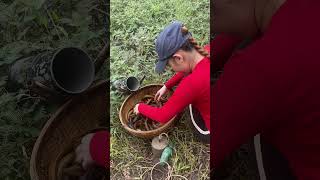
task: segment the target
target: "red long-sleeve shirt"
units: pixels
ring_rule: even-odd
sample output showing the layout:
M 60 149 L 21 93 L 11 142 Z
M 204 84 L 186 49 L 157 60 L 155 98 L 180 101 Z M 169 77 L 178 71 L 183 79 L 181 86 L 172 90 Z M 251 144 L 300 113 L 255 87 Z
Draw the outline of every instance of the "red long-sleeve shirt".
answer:
M 185 74 L 181 72 L 179 72 L 177 73 L 165 83 L 166 88 L 168 89 L 172 89 L 174 86 L 178 85 L 178 84 L 185 76 Z M 204 48 L 210 55 L 210 44 L 206 45 L 205 44 Z
M 190 74 L 185 77 L 183 73 L 178 73 L 174 76 L 165 84 L 167 88 L 171 89 L 174 85 L 179 84 L 173 94 L 169 99 L 164 105 L 163 107 L 154 107 L 141 103 L 139 105 L 139 112 L 145 116 L 162 123 L 164 123 L 168 121 L 180 112 L 186 107 L 191 104 L 200 111 L 201 115 L 205 122 L 207 128 L 210 130 L 210 59 L 205 57 L 199 62 Z
M 261 133 L 264 139 L 275 146 L 287 159 L 295 175 L 302 180 L 320 180 L 320 174 L 320 90 L 320 24 L 314 20 L 319 15 L 320 7 L 320 2 L 309 0 L 287 0 L 273 17 L 267 29 L 262 36 L 245 49 L 235 52 L 224 66 L 224 71 L 212 89 L 212 96 L 213 130 L 211 141 L 213 168 L 217 168 L 224 157 L 241 144 L 246 142 L 257 133 Z M 213 49 L 211 54 L 216 53 L 215 46 L 218 42 L 212 42 Z
M 110 155 L 110 151 L 109 146 L 110 148 L 110 143 L 109 141 L 110 137 L 109 132 L 105 131 L 100 131 L 95 133 L 90 142 L 90 153 L 92 158 L 96 163 L 97 164 L 104 167 L 109 168 Z
M 224 35 L 225 34 L 219 34 L 221 35 L 217 35 L 211 43 L 211 48 L 215 50 L 214 51 L 211 55 L 212 60 L 213 59 L 212 63 L 212 67 L 211 71 L 216 72 L 214 71 L 221 70 L 224 65 L 228 59 L 229 59 L 233 52 L 240 43 L 242 39 L 237 37 Z

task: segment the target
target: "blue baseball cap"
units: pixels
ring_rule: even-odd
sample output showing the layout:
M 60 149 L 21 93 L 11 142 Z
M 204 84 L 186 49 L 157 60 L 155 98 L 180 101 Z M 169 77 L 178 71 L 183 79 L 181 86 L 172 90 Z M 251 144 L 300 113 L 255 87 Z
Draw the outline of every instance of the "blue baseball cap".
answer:
M 158 60 L 156 64 L 155 69 L 156 73 L 161 73 L 163 72 L 168 61 L 171 56 L 180 49 L 185 42 L 189 40 L 187 39 L 192 36 L 190 32 L 186 33 L 187 34 L 182 33 L 181 29 L 183 25 L 183 23 L 178 21 L 174 21 L 163 30 L 158 36 L 155 43 L 156 49 L 156 51 L 158 55 Z

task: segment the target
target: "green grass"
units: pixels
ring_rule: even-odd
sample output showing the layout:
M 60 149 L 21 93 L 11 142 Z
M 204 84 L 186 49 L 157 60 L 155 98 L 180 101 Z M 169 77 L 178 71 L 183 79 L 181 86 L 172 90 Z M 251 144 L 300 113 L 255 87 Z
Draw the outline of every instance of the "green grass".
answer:
M 134 76 L 141 77 L 146 74 L 146 78 L 144 85 L 152 83 L 164 83 L 173 73 L 168 72 L 160 76 L 154 73 L 154 65 L 156 57 L 154 41 L 158 33 L 167 25 L 174 20 L 180 20 L 187 26 L 201 45 L 208 43 L 209 33 L 209 1 L 204 0 L 196 1 L 170 0 L 139 0 L 133 1 L 115 0 L 111 0 L 111 24 L 110 29 L 111 37 L 111 82 L 123 77 Z M 127 133 L 122 127 L 118 117 L 119 108 L 125 97 L 111 89 L 111 179 L 147 179 L 150 175 L 151 168 L 154 164 L 151 157 L 151 141 L 134 137 Z M 170 140 L 176 150 L 169 163 L 173 168 L 173 174 L 185 176 L 189 179 L 209 179 L 209 146 L 199 143 L 188 128 L 186 120 L 182 117 L 175 127 L 169 131 Z
M 26 90 L 9 93 L 5 86 L 8 76 L 8 70 L 11 64 L 21 57 L 27 57 L 45 50 L 55 49 L 67 46 L 74 46 L 82 48 L 94 59 L 107 39 L 103 25 L 103 12 L 96 10 L 104 7 L 102 1 L 88 0 L 52 1 L 36 0 L 4 0 L 0 2 L 0 160 L 0 179 L 5 180 L 26 180 L 30 179 L 29 170 L 29 162 L 33 146 L 36 139 L 44 124 L 57 109 L 56 105 L 51 105 L 44 102 L 38 98 L 31 97 Z

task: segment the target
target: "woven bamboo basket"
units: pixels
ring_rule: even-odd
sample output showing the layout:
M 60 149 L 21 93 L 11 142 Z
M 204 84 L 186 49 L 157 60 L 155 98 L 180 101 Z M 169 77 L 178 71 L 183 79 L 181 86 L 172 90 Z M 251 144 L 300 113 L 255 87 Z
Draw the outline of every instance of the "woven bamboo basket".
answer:
M 128 111 L 133 108 L 136 104 L 140 102 L 145 95 L 154 95 L 162 86 L 163 85 L 156 84 L 152 84 L 144 87 L 134 92 L 126 98 L 122 104 L 119 112 L 119 116 L 122 126 L 131 134 L 138 137 L 149 139 L 159 135 L 164 132 L 168 131 L 169 129 L 174 123 L 178 118 L 178 116 L 173 117 L 172 119 L 160 127 L 156 129 L 147 131 L 139 131 L 132 129 L 128 126 L 128 122 L 127 115 Z M 167 97 L 171 96 L 173 92 L 174 91 L 170 91 L 167 93 Z
M 107 90 L 108 86 L 106 81 L 98 81 L 85 92 L 75 97 L 68 101 L 61 107 L 57 111 L 47 122 L 43 128 L 34 146 L 30 162 L 30 175 L 32 180 L 62 180 L 57 178 L 57 174 L 61 164 L 60 161 L 67 155 L 74 150 L 74 145 L 86 134 L 95 130 L 100 127 L 107 129 L 108 125 L 107 116 L 109 114 Z

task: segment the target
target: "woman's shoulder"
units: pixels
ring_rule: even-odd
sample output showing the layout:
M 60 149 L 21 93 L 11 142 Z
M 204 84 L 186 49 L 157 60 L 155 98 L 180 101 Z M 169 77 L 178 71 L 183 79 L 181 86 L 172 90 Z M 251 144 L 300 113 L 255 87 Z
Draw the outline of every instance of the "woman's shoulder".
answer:
M 196 88 L 199 87 L 200 89 L 203 88 L 203 84 L 207 84 L 207 82 L 210 83 L 210 62 L 209 58 L 204 58 L 200 63 L 198 67 L 196 67 L 195 71 L 194 71 L 183 78 L 183 80 L 179 83 L 183 84 L 187 84 L 188 86 L 192 86 Z

